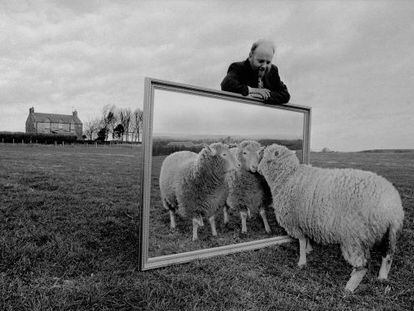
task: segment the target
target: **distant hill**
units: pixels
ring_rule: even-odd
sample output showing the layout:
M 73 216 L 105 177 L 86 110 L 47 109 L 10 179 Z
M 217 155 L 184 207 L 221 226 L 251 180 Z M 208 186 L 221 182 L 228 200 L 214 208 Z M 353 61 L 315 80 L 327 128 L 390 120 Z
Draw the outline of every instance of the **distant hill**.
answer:
M 414 153 L 414 149 L 373 149 L 371 150 L 366 150 L 360 151 L 358 152 L 365 153 Z
M 153 133 L 153 140 L 162 140 L 191 141 L 214 140 L 218 141 L 225 138 L 230 137 L 235 140 L 240 140 L 251 139 L 255 140 L 264 139 L 292 140 L 302 139 L 301 137 L 297 137 L 282 135 L 274 135 L 276 134 L 268 135 L 253 135 L 249 134 L 243 135 L 214 134 L 191 134 L 187 133 L 185 134 L 179 133 L 181 134 L 161 133 Z M 277 136 L 277 138 L 274 137 Z

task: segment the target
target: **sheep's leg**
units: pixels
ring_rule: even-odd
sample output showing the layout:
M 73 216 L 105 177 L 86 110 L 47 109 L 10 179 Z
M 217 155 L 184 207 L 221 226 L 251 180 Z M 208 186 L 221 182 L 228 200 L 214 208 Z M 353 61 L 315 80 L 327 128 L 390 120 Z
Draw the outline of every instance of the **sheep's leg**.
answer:
M 392 262 L 392 258 L 391 254 L 387 254 L 385 258 L 384 256 L 382 259 L 382 262 L 379 273 L 378 279 L 381 280 L 385 280 L 388 278 L 388 274 L 390 270 Z
M 260 209 L 260 214 L 263 220 L 263 221 L 265 228 L 266 233 L 271 233 L 271 231 L 270 227 L 268 223 L 266 214 L 265 209 L 261 208 L 263 209 Z
M 244 211 L 240 211 L 240 215 L 242 224 L 242 233 L 247 233 L 247 227 L 246 220 L 248 215 L 247 212 Z
M 276 210 L 274 208 L 274 212 L 275 218 L 277 222 L 278 223 L 279 223 L 278 220 L 278 218 Z
M 307 239 L 305 238 L 299 238 L 300 257 L 299 259 L 298 266 L 301 268 L 306 265 L 307 261 L 306 256 L 306 249 Z
M 355 268 L 354 268 L 351 274 L 351 278 L 348 281 L 345 288 L 348 291 L 353 292 L 358 286 L 362 280 L 366 273 L 368 269 L 365 267 L 357 267 Z
M 200 218 L 194 218 L 192 219 L 193 229 L 193 233 L 192 240 L 194 241 L 198 240 L 198 228 L 204 226 L 204 223 L 202 217 L 198 217 Z
M 215 221 L 215 217 L 214 215 L 209 218 L 209 222 L 211 227 L 212 234 L 213 236 L 217 236 L 216 226 Z
M 169 210 L 170 220 L 170 227 L 171 229 L 175 229 L 176 227 L 175 212 L 173 210 Z
M 353 292 L 357 287 L 363 278 L 367 271 L 368 260 L 370 256 L 369 250 L 358 243 L 348 243 L 350 242 L 341 244 L 341 249 L 344 259 L 351 264 L 354 268 L 351 274 L 351 277 L 347 283 L 345 289 L 350 292 Z
M 394 252 L 395 252 L 397 236 L 397 230 L 392 226 L 388 231 L 387 240 L 387 244 L 386 248 L 387 248 L 386 256 L 382 258 L 382 262 L 379 273 L 378 278 L 380 280 L 385 280 L 389 277 L 388 276 L 391 266 Z
M 310 254 L 308 253 L 312 252 L 313 249 L 309 239 L 307 237 L 306 239 L 306 249 L 305 247 L 306 254 Z
M 223 208 L 224 224 L 228 224 L 229 222 L 229 218 L 227 206 L 225 205 Z

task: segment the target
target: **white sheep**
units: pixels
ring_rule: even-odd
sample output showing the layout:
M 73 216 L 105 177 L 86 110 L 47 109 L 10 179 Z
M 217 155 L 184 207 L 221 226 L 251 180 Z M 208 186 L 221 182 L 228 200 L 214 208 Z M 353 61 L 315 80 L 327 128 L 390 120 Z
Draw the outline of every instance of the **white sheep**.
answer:
M 231 148 L 230 150 L 241 165 L 238 169 L 230 172 L 227 177 L 228 185 L 228 194 L 226 202 L 229 208 L 239 211 L 242 224 L 242 233 L 247 233 L 247 227 L 246 220 L 248 215 L 260 213 L 267 233 L 271 232 L 266 215 L 265 208 L 271 204 L 271 195 L 269 187 L 263 177 L 257 173 L 257 169 L 259 162 L 259 153 L 262 147 L 257 141 L 247 140 L 242 142 L 235 148 Z M 228 219 L 226 207 L 224 208 L 224 222 L 227 223 Z
M 346 285 L 346 290 L 353 292 L 357 287 L 367 271 L 367 264 L 370 254 L 370 250 L 376 242 L 386 242 L 386 252 L 384 252 L 378 278 L 382 280 L 387 279 L 396 245 L 397 233 L 402 227 L 404 214 L 400 197 L 398 192 L 392 184 L 384 178 L 373 173 L 354 169 L 331 169 L 311 167 L 310 165 L 300 164 L 295 154 L 284 146 L 274 144 L 265 149 L 259 164 L 258 170 L 265 178 L 271 188 L 274 209 L 277 220 L 290 236 L 299 239 L 300 253 L 299 266 L 306 265 L 306 254 L 312 250 L 309 243 L 309 239 L 322 244 L 339 244 L 344 258 L 354 267 L 350 278 Z
M 214 143 L 209 146 L 204 147 L 198 154 L 190 151 L 181 151 L 173 153 L 166 157 L 162 163 L 159 182 L 162 202 L 164 207 L 169 210 L 170 216 L 170 224 L 171 228 L 176 228 L 175 213 L 183 217 L 191 217 L 193 226 L 193 241 L 198 240 L 198 227 L 204 226 L 203 217 L 207 217 L 210 223 L 213 237 L 217 235 L 215 223 L 215 214 L 219 207 L 224 205 L 226 197 L 226 186 L 225 175 L 230 171 L 240 165 L 231 154 L 227 145 L 220 143 Z

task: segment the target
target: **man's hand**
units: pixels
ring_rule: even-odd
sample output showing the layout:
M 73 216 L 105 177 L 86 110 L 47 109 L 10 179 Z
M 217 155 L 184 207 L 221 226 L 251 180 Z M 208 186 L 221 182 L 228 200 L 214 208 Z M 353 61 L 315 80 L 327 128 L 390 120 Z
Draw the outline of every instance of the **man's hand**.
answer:
M 261 100 L 264 100 L 263 96 L 259 94 L 253 93 L 251 94 L 249 94 L 248 97 Z
M 249 96 L 253 97 L 254 98 L 266 100 L 270 97 L 270 90 L 265 88 L 253 88 L 249 87 Z

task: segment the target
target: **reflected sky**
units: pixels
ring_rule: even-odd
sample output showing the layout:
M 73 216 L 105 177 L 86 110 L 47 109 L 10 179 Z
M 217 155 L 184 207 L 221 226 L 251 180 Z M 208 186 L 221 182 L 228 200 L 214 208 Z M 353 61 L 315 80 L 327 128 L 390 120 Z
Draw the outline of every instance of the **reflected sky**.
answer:
M 221 135 L 287 139 L 301 139 L 303 135 L 303 113 L 277 109 L 249 104 L 191 94 L 186 94 L 177 92 L 154 89 L 154 96 L 153 136 L 174 135 Z

